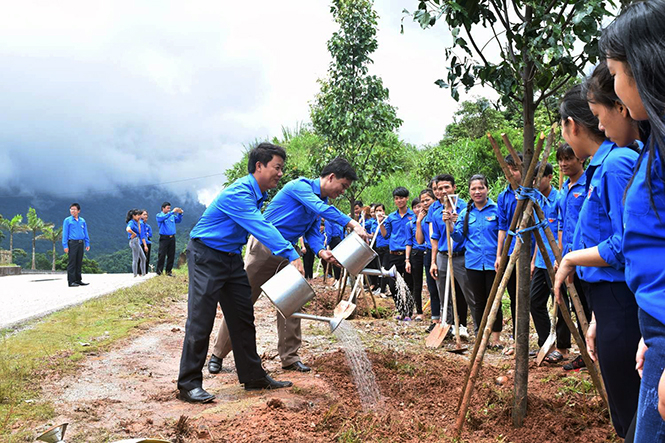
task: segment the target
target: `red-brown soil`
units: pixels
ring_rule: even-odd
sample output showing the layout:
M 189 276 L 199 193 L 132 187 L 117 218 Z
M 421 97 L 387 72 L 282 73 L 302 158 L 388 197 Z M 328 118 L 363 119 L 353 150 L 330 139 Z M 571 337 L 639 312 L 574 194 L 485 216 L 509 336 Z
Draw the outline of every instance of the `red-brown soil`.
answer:
M 275 309 L 262 297 L 255 307 L 258 349 L 263 355 L 265 367 L 275 378 L 293 380 L 294 388 L 273 391 L 245 392 L 238 383 L 232 356 L 224 360 L 224 372 L 215 376 L 204 371 L 204 387 L 217 396 L 216 402 L 204 405 L 186 404 L 176 399 L 176 381 L 186 315 L 186 303 L 180 302 L 173 307 L 179 318 L 172 324 L 163 324 L 138 334 L 107 353 L 88 356 L 75 375 L 42 382 L 43 399 L 55 403 L 58 417 L 39 428 L 70 421 L 66 440 L 70 443 L 112 441 L 128 438 L 150 437 L 185 443 L 198 441 L 223 442 L 366 442 L 452 441 L 457 404 L 468 363 L 468 355 L 456 355 L 445 351 L 453 343 L 446 341 L 443 348 L 434 350 L 424 347 L 426 322 L 399 323 L 391 319 L 378 319 L 362 316 L 352 321 L 367 349 L 384 401 L 378 410 L 366 412 L 362 409 L 352 377 L 339 343 L 323 323 L 303 321 L 302 359 L 313 368 L 312 373 L 301 374 L 283 371 L 276 356 Z M 523 427 L 514 429 L 511 418 L 514 359 L 493 352 L 488 354 L 474 393 L 462 436 L 464 442 L 577 442 L 620 441 L 613 432 L 607 413 L 598 397 L 589 392 L 590 379 L 586 373 L 565 374 L 559 366 L 530 367 L 528 414 Z M 336 293 L 323 286 L 319 278 L 314 284 L 318 295 L 307 311 L 329 315 L 336 303 Z M 359 301 L 358 313 L 365 313 L 374 306 L 368 295 Z M 378 305 L 390 309 L 391 299 L 377 298 Z M 508 377 L 501 386 L 496 383 L 497 376 Z

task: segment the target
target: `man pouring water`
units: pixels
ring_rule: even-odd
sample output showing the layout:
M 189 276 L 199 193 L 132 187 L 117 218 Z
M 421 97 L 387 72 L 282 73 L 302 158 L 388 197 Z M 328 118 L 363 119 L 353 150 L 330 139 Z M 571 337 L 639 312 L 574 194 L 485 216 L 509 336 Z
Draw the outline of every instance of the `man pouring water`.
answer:
M 312 179 L 301 177 L 286 184 L 270 202 L 264 214 L 267 221 L 274 225 L 282 236 L 294 245 L 302 236 L 316 254 L 322 259 L 335 263 L 332 253 L 325 249 L 323 235 L 320 230 L 321 217 L 351 229 L 363 238 L 369 237 L 363 226 L 328 203 L 329 198 L 335 199 L 342 195 L 357 178 L 355 171 L 346 159 L 336 158 L 326 165 L 318 178 Z M 256 302 L 261 294 L 261 286 L 287 264 L 288 260 L 281 256 L 274 255 L 261 239 L 250 237 L 245 258 L 245 267 L 251 287 L 252 302 Z M 301 319 L 292 317 L 286 319 L 277 312 L 278 338 L 278 349 L 283 369 L 301 372 L 306 372 L 311 369 L 303 364 L 298 354 L 301 343 Z M 220 328 L 208 366 L 210 373 L 220 373 L 222 365 L 222 360 L 233 348 L 225 318 Z

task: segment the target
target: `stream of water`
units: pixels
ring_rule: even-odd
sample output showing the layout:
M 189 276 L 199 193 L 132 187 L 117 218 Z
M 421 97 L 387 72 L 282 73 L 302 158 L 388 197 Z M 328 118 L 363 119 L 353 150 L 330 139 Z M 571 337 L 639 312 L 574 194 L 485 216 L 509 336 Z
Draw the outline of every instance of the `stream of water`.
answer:
M 375 375 L 372 369 L 372 365 L 368 358 L 363 345 L 358 334 L 353 325 L 349 322 L 343 321 L 335 331 L 334 334 L 341 343 L 355 383 L 363 409 L 366 411 L 379 409 L 383 403 L 383 399 L 376 381 Z
M 397 294 L 393 295 L 395 306 L 399 314 L 403 317 L 411 317 L 415 305 L 415 301 L 403 277 L 398 273 L 395 274 Z

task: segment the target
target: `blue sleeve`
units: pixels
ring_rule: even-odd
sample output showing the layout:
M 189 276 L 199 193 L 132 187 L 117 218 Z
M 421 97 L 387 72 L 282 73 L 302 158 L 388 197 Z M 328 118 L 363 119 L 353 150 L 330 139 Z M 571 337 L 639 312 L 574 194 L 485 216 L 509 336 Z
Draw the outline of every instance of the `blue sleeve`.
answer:
M 389 239 L 391 235 L 392 229 L 392 220 L 390 216 L 388 216 L 384 222 L 384 224 L 383 222 L 386 232 L 386 236 L 381 235 L 386 239 Z
M 467 215 L 467 210 L 465 207 L 460 213 L 456 222 L 455 223 L 453 231 L 451 234 L 452 239 L 457 243 L 461 243 L 464 239 L 463 230 L 464 224 L 464 220 Z
M 431 240 L 439 240 L 442 236 L 443 235 L 442 230 L 442 221 L 437 218 L 432 217 L 430 220 L 432 228 Z
M 263 215 L 256 206 L 256 201 L 250 189 L 244 187 L 241 191 L 231 195 L 229 193 L 223 201 L 219 201 L 219 207 L 221 211 L 225 213 L 240 226 L 256 238 L 276 255 L 282 256 L 292 261 L 300 257 L 291 243 L 284 239 L 277 229 L 263 217 Z
M 407 229 L 408 229 L 406 237 L 405 246 L 412 246 L 414 245 L 414 241 L 415 233 L 413 221 L 412 221 L 407 224 Z
M 612 225 L 612 234 L 610 237 L 598 244 L 599 255 L 612 267 L 618 270 L 623 270 L 625 267 L 625 261 L 622 249 L 623 227 L 623 198 L 626 187 L 631 177 L 635 161 L 624 155 L 619 155 L 606 159 L 613 167 L 605 173 L 601 179 L 600 193 L 600 201 L 608 215 Z M 621 148 L 621 152 L 629 148 Z
M 315 194 L 309 184 L 298 182 L 289 192 L 290 196 L 301 203 L 308 209 L 316 213 L 320 216 L 327 220 L 330 220 L 338 224 L 343 228 L 351 221 L 351 217 L 343 213 L 335 207 L 325 202 Z
M 509 215 L 507 213 L 507 206 L 506 201 L 509 194 L 505 191 L 499 195 L 497 200 L 498 212 L 498 219 L 499 217 L 498 225 L 498 229 L 504 231 L 508 231 L 512 220 L 512 213 L 510 216 L 510 220 L 508 219 Z
M 316 220 L 304 235 L 305 240 L 310 246 L 310 247 L 316 256 L 321 249 L 325 249 L 324 242 L 324 237 L 320 230 L 320 218 L 317 216 Z
M 174 213 L 174 222 L 176 223 L 180 223 L 182 221 L 183 215 L 180 213 Z
M 90 241 L 88 233 L 87 223 L 86 221 L 84 228 L 84 243 L 86 248 L 88 248 L 90 245 Z
M 162 223 L 163 222 L 170 216 L 171 212 L 167 213 L 160 212 L 156 214 L 156 219 L 158 223 Z
M 67 223 L 67 219 L 66 218 L 63 222 L 62 242 L 63 248 L 64 249 L 68 248 L 69 228 L 69 223 Z

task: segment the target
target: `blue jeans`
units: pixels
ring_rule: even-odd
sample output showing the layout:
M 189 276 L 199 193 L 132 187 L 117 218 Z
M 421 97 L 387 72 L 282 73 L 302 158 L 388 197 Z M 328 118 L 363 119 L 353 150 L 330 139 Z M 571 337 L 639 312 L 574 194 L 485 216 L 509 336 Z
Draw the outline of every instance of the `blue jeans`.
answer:
M 645 343 L 648 347 L 645 357 L 641 386 L 639 396 L 635 442 L 665 442 L 665 424 L 658 411 L 658 386 L 661 375 L 665 367 L 665 325 L 641 309 L 638 311 L 640 327 Z

